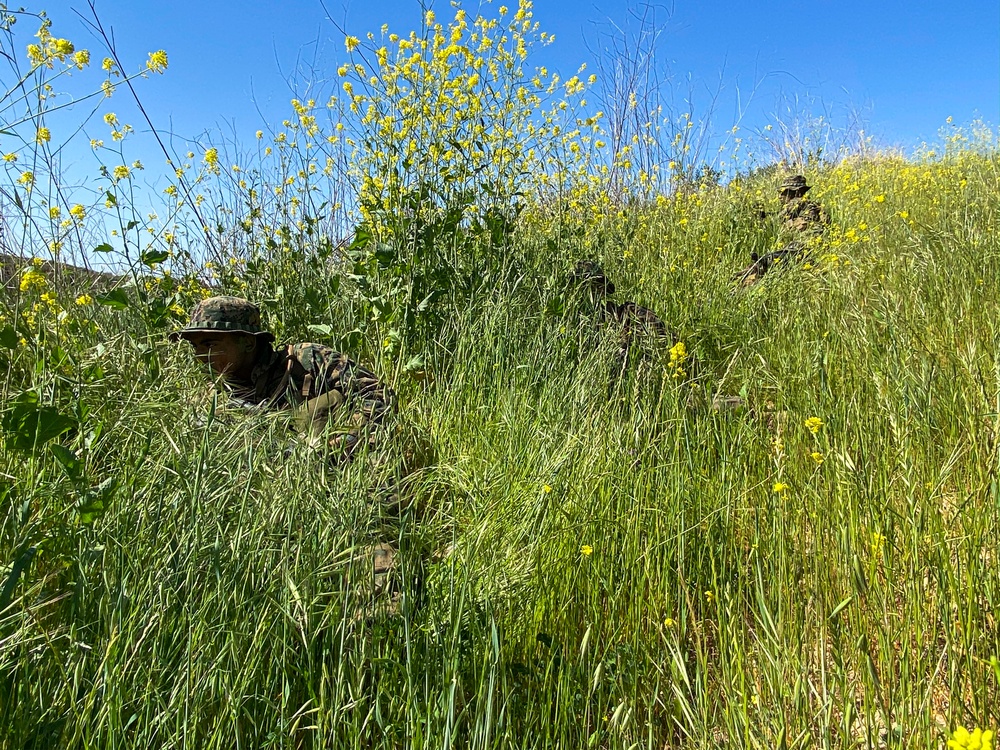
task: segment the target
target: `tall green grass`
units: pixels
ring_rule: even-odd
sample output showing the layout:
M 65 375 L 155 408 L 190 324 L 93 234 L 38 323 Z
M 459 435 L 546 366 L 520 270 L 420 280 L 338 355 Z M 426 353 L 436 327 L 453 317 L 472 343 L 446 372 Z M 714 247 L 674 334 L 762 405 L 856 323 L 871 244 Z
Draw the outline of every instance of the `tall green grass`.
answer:
M 943 155 L 878 156 L 812 165 L 807 172 L 834 223 L 805 266 L 774 270 L 755 288 L 735 289 L 729 277 L 775 238 L 754 220 L 757 201 L 774 208 L 780 174 L 770 169 L 657 197 L 612 203 L 591 182 L 560 198 L 548 191 L 519 196 L 501 243 L 426 205 L 430 219 L 409 226 L 476 258 L 438 300 L 436 323 L 403 340 L 391 337 L 399 320 L 372 307 L 379 270 L 311 224 L 286 243 L 216 257 L 212 268 L 176 265 L 164 276 L 152 254 L 112 290 L 27 266 L 0 301 L 3 443 L 0 449 L 0 747 L 368 748 L 373 747 L 832 748 L 941 746 L 957 725 L 993 728 L 999 723 L 996 550 L 1000 410 L 998 160 L 995 143 L 952 138 Z M 399 412 L 379 452 L 337 469 L 294 438 L 283 415 L 242 410 L 215 388 L 183 348 L 164 339 L 196 298 L 214 292 L 240 293 L 261 301 L 269 323 L 286 340 L 321 340 L 373 366 L 399 393 Z M 701 363 L 695 382 L 677 382 L 663 365 L 664 342 L 641 342 L 629 377 L 608 390 L 618 340 L 564 283 L 573 260 L 599 257 L 621 293 L 658 311 Z M 395 612 L 372 575 L 369 549 L 379 542 L 398 548 Z M 380 502 L 394 467 L 411 445 L 422 446 L 427 460 L 405 481 L 401 508 Z M 742 408 L 715 410 L 712 398 L 737 394 Z M 399 257 L 415 249 L 390 233 Z

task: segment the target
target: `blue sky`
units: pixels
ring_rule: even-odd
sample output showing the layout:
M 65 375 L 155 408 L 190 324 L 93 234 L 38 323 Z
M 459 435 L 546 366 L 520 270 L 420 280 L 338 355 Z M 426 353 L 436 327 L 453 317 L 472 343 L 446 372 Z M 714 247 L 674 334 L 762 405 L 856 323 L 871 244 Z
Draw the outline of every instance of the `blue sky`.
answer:
M 846 121 L 846 112 L 860 109 L 868 124 L 866 130 L 887 145 L 911 147 L 934 138 L 948 116 L 965 123 L 978 115 L 993 124 L 1000 122 L 1000 4 L 993 0 L 967 0 L 952 4 L 888 1 L 749 2 L 677 0 L 673 6 L 656 6 L 657 20 L 665 25 L 660 51 L 683 91 L 691 80 L 699 97 L 695 113 L 706 108 L 712 91 L 720 91 L 714 122 L 720 131 L 735 123 L 738 96 L 744 101 L 757 86 L 742 124 L 751 129 L 786 111 L 788 102 L 798 99 L 800 109 L 829 112 L 835 123 Z M 420 27 L 421 6 L 417 0 L 327 0 L 295 0 L 256 2 L 175 0 L 171 3 L 97 0 L 97 9 L 105 25 L 113 29 L 121 58 L 139 65 L 151 50 L 166 49 L 171 62 L 167 74 L 141 82 L 140 95 L 158 127 L 190 139 L 214 128 L 249 143 L 258 128 L 286 117 L 293 92 L 287 81 L 302 61 L 315 64 L 319 75 L 333 75 L 337 62 L 346 57 L 340 27 L 361 37 L 386 23 L 397 33 Z M 598 30 L 627 22 L 629 5 L 618 1 L 536 0 L 535 15 L 542 29 L 556 34 L 557 43 L 540 51 L 534 62 L 571 76 L 582 62 L 592 61 Z M 53 33 L 96 48 L 71 9 L 87 10 L 76 0 L 58 0 L 45 5 L 54 21 Z M 447 2 L 427 3 L 443 19 L 453 15 Z M 466 8 L 473 16 L 479 6 L 467 3 Z

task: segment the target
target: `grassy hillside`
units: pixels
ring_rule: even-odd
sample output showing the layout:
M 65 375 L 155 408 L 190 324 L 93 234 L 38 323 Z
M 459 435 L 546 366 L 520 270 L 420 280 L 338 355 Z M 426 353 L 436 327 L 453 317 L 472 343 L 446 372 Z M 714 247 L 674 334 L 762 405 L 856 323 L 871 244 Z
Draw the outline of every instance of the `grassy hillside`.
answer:
M 833 222 L 804 267 L 778 268 L 752 289 L 730 283 L 751 252 L 773 248 L 775 233 L 757 220 L 758 204 L 775 211 L 782 169 L 748 171 L 725 185 L 689 183 L 612 198 L 596 169 L 562 193 L 549 182 L 514 196 L 470 168 L 460 191 L 421 164 L 414 181 L 361 205 L 353 247 L 339 246 L 316 212 L 285 226 L 289 203 L 235 210 L 207 256 L 194 253 L 170 227 L 155 229 L 169 254 L 147 245 L 112 288 L 28 263 L 0 306 L 3 445 L 0 449 L 0 747 L 476 747 L 940 747 L 960 725 L 987 730 L 1000 724 L 996 552 L 1000 410 L 1000 242 L 997 234 L 1000 164 L 994 140 L 966 140 L 957 129 L 943 153 L 818 161 L 803 168 Z M 372 366 L 400 393 L 398 421 L 385 430 L 385 452 L 337 469 L 291 434 L 285 417 L 240 409 L 214 388 L 184 347 L 166 341 L 196 299 L 223 291 L 256 298 L 281 340 L 328 342 Z M 564 282 L 574 260 L 598 257 L 625 298 L 656 309 L 699 363 L 695 379 L 673 378 L 662 342 L 652 342 L 623 383 L 607 388 L 616 341 Z M 425 464 L 407 480 L 404 509 L 384 507 L 376 491 L 400 453 L 416 444 Z M 365 550 L 384 541 L 398 549 L 398 566 L 387 585 L 401 597 L 398 612 L 388 611 Z M 52 211 L 13 181 L 25 226 Z M 86 251 L 106 225 L 96 224 L 71 244 Z M 742 408 L 715 410 L 712 397 L 739 394 Z M 259 191 L 283 184 L 261 171 Z M 51 257 L 43 244 L 20 254 Z

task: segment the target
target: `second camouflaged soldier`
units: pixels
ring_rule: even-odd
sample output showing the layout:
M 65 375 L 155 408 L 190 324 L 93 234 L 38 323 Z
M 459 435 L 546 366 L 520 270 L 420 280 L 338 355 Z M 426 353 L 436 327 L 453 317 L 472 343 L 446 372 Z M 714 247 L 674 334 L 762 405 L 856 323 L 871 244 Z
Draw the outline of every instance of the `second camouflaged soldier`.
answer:
M 792 258 L 803 259 L 808 252 L 808 244 L 811 239 L 822 234 L 829 222 L 829 217 L 820 204 L 805 197 L 811 188 L 803 175 L 794 175 L 787 178 L 782 182 L 779 193 L 782 203 L 782 207 L 776 216 L 780 226 L 778 240 L 782 248 L 761 256 L 751 252 L 751 264 L 733 277 L 743 285 L 748 286 L 760 280 L 776 263 Z M 762 218 L 768 218 L 766 213 L 762 213 Z
M 577 263 L 568 278 L 571 285 L 582 290 L 589 305 L 597 311 L 602 324 L 616 327 L 618 334 L 618 345 L 609 383 L 609 394 L 621 383 L 630 368 L 630 359 L 634 346 L 642 340 L 661 340 L 670 344 L 670 360 L 668 366 L 674 378 L 687 378 L 690 363 L 685 347 L 652 310 L 630 301 L 619 303 L 609 298 L 616 293 L 616 287 L 606 276 L 601 265 L 592 260 L 584 260 Z
M 293 410 L 295 425 L 302 433 L 314 434 L 330 429 L 329 444 L 335 460 L 349 459 L 356 450 L 373 439 L 372 430 L 380 424 L 394 403 L 394 392 L 379 382 L 376 376 L 343 354 L 321 344 L 301 343 L 273 349 L 274 335 L 261 328 L 260 311 L 256 305 L 239 297 L 220 296 L 207 299 L 196 305 L 186 328 L 169 335 L 172 341 L 183 339 L 191 343 L 196 357 L 207 363 L 235 398 L 244 403 L 266 409 Z

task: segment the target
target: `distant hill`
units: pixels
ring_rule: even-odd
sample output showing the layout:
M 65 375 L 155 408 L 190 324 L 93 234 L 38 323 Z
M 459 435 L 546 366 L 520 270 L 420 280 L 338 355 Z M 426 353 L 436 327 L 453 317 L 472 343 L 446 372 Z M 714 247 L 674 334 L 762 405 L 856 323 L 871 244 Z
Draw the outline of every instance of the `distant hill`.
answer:
M 119 281 L 121 277 L 115 274 L 95 270 L 66 263 L 57 263 L 44 260 L 39 268 L 52 282 L 55 286 L 70 285 L 75 289 L 82 288 L 102 288 L 110 286 Z M 14 255 L 0 253 L 0 287 L 12 292 L 17 289 L 22 271 L 32 263 L 32 259 Z

